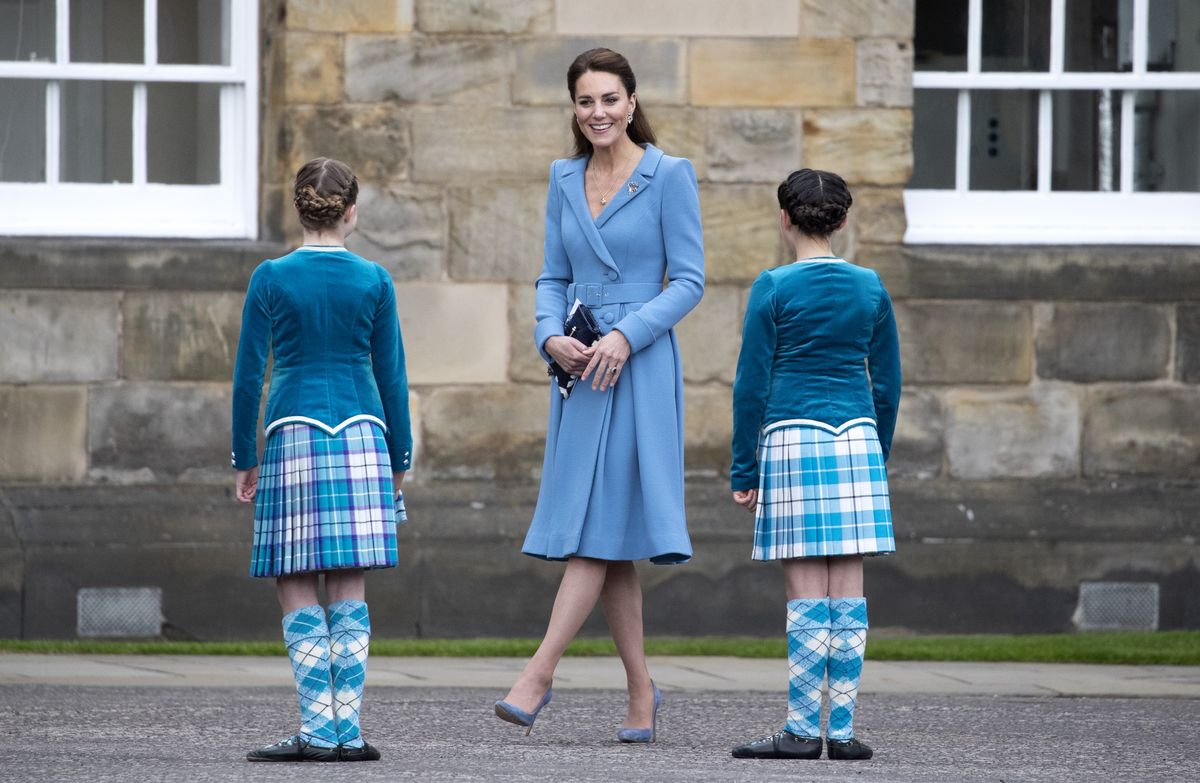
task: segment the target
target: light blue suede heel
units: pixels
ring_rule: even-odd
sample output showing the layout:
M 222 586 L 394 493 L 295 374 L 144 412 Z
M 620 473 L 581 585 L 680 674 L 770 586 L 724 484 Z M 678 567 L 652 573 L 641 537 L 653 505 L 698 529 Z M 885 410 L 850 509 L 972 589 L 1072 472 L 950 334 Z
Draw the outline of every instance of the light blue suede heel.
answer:
M 527 728 L 526 735 L 529 735 L 540 712 L 552 700 L 552 688 L 549 688 L 536 708 L 531 712 L 526 712 L 504 700 L 495 701 L 495 714 L 502 720 Z
M 623 728 L 618 731 L 617 738 L 621 743 L 650 743 L 656 741 L 656 731 L 657 713 L 662 701 L 661 691 L 652 683 L 654 702 L 652 717 L 652 726 L 648 728 Z

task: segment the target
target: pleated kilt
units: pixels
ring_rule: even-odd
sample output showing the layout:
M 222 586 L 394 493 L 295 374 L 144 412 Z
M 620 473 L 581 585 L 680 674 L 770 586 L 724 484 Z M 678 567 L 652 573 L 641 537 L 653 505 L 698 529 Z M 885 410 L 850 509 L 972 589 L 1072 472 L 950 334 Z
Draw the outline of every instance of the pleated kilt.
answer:
M 396 524 L 405 519 L 402 498 L 394 498 L 392 468 L 383 429 L 373 422 L 363 421 L 348 425 L 336 435 L 303 423 L 287 423 L 270 432 L 262 459 L 256 498 L 253 545 L 250 572 L 252 576 L 266 577 L 345 568 L 385 568 L 397 565 Z
M 875 425 L 866 419 L 837 433 L 818 426 L 788 425 L 767 429 L 760 441 L 760 481 L 752 559 L 769 560 L 803 557 L 883 554 L 895 551 L 894 537 L 886 472 Z

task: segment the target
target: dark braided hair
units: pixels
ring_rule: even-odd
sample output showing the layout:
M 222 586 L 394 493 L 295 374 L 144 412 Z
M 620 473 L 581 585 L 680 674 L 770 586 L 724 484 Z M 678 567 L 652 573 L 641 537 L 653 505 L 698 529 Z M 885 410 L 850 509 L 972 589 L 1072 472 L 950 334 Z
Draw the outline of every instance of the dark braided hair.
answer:
M 852 196 L 843 178 L 835 173 L 805 168 L 792 173 L 778 186 L 777 195 L 780 208 L 787 212 L 791 223 L 807 235 L 817 237 L 827 237 L 840 228 L 852 203 Z
M 321 157 L 310 161 L 300 168 L 296 175 L 294 187 L 294 202 L 301 224 L 307 229 L 315 231 L 330 227 L 342 218 L 348 208 L 356 203 L 359 187 L 357 179 L 350 167 L 338 160 Z

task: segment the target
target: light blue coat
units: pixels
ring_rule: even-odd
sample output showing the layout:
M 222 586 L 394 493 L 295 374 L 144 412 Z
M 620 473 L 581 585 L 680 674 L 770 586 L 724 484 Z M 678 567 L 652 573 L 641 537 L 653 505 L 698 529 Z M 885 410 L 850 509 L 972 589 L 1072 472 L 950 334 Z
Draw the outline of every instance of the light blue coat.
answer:
M 561 335 L 564 316 L 576 297 L 594 310 L 603 332 L 618 328 L 628 340 L 633 352 L 616 385 L 605 392 L 593 391 L 590 381 L 578 383 L 567 401 L 551 385 L 548 431 L 539 499 L 522 551 L 551 560 L 579 556 L 608 560 L 650 560 L 661 563 L 685 562 L 692 554 L 684 510 L 683 447 L 683 381 L 678 346 L 673 327 L 701 300 L 704 284 L 704 262 L 697 183 L 691 163 L 648 145 L 635 171 L 595 221 L 590 214 L 585 193 L 586 156 L 555 161 L 550 170 L 543 269 L 537 280 L 535 344 L 540 352 L 549 336 Z

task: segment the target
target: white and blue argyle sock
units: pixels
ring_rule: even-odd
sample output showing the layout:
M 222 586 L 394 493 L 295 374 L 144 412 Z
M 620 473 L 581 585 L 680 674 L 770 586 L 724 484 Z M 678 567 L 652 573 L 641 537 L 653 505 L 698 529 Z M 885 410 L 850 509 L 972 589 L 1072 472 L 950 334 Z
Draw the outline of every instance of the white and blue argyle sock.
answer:
M 853 738 L 853 720 L 864 657 L 868 625 L 866 599 L 862 597 L 830 598 L 831 626 L 828 671 L 830 710 L 826 737 L 831 740 L 847 740 Z
M 367 603 L 355 600 L 342 600 L 329 606 L 331 649 L 331 663 L 337 734 L 340 741 L 344 746 L 357 748 L 363 746 L 360 730 L 359 715 L 363 694 L 370 635 L 370 624 Z
M 313 746 L 333 748 L 338 745 L 338 735 L 335 727 L 330 669 L 330 647 L 329 630 L 322 607 L 315 605 L 294 610 L 283 618 L 283 632 L 296 683 L 299 700 L 301 723 L 300 735 Z
M 789 677 L 788 714 L 785 728 L 791 733 L 808 738 L 820 738 L 820 717 L 822 702 L 822 689 L 829 649 L 830 627 L 830 611 L 828 598 L 790 600 L 787 605 L 787 628 Z

